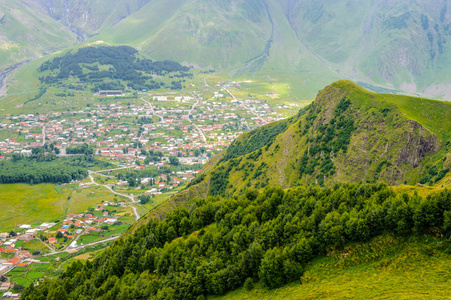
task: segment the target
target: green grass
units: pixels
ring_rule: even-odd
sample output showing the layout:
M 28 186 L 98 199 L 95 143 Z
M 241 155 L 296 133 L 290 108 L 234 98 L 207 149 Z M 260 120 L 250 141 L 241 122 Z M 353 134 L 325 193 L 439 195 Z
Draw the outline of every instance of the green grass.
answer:
M 99 235 L 101 234 L 91 232 L 87 235 L 84 235 L 78 239 L 78 244 L 89 244 L 96 241 L 100 240 L 103 238 Z
M 113 235 L 119 235 L 126 231 L 129 227 L 131 225 L 125 224 L 119 224 L 121 225 L 109 226 L 109 230 L 106 231 L 102 234 L 106 236 L 104 237 L 109 237 Z
M 408 118 L 417 121 L 433 132 L 439 137 L 445 141 L 451 139 L 451 103 L 449 102 L 440 101 L 402 95 L 380 94 L 374 93 L 364 89 L 357 85 L 349 81 L 340 81 L 343 87 L 350 90 L 350 98 L 355 94 L 355 99 L 358 99 L 367 105 L 371 105 L 371 101 L 386 102 L 393 104 Z
M 33 281 L 24 276 L 13 276 L 12 278 L 11 276 L 11 281 L 18 284 L 22 285 L 26 287 L 30 285 L 32 282 Z
M 33 270 L 40 271 L 49 269 L 50 268 L 50 264 L 40 263 L 34 263 L 33 265 L 32 263 L 31 270 Z
M 0 205 L 2 209 L 0 212 L 0 231 L 5 231 L 13 229 L 17 224 L 38 224 L 42 222 L 49 222 L 63 217 L 68 213 L 76 213 L 84 211 L 89 207 L 102 201 L 112 201 L 114 197 L 106 188 L 100 187 L 94 187 L 79 189 L 77 185 L 72 185 L 58 186 L 59 190 L 56 189 L 57 186 L 52 184 L 41 184 L 32 186 L 27 184 L 4 184 L 0 186 Z M 67 200 L 70 195 L 71 200 Z M 87 197 L 88 193 L 92 196 Z
M 430 237 L 414 237 L 407 240 L 401 238 L 389 236 L 383 236 L 374 239 L 370 242 L 347 247 L 344 251 L 332 252 L 326 257 L 318 258 L 305 267 L 304 275 L 297 281 L 277 289 L 271 291 L 257 283 L 254 290 L 248 291 L 243 288 L 221 297 L 208 297 L 212 299 L 440 299 L 449 297 L 448 291 L 451 284 L 451 277 L 447 275 L 451 264 L 451 256 L 443 251 L 440 247 L 441 241 Z
M 27 273 L 27 277 L 32 280 L 37 280 L 43 277 L 44 275 L 44 273 L 42 272 L 31 271 Z
M 0 253 L 0 259 L 9 260 L 13 259 L 15 255 L 14 253 Z
M 3 39 L 0 51 L 0 65 L 2 66 L 11 64 L 26 60 L 50 51 L 47 49 L 60 47 L 69 46 L 76 41 L 76 36 L 72 33 L 63 25 L 48 15 L 41 13 L 41 10 L 29 5 L 25 5 L 20 1 L 12 0 L 0 3 L 0 17 L 4 17 L 3 22 L 7 24 L 2 26 L 2 33 Z
M 38 257 L 37 259 L 43 262 L 50 262 L 50 263 L 54 262 L 56 258 L 64 258 L 70 255 L 70 254 L 66 252 L 62 252 L 62 253 L 55 254 L 43 257 Z

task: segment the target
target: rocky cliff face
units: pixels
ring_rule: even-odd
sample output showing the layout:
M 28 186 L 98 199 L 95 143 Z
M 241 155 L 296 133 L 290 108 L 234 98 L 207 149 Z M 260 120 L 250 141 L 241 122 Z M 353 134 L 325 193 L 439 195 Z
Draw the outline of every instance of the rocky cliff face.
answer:
M 151 0 L 89 0 L 68 0 L 64 1 L 58 0 L 34 0 L 53 18 L 68 28 L 78 36 L 79 41 L 82 41 L 97 33 L 104 28 L 110 27 L 116 24 L 121 20 L 127 17 L 131 14 L 139 10 L 151 1 Z M 109 6 L 109 10 L 104 8 Z
M 429 153 L 438 151 L 439 147 L 439 143 L 437 138 L 435 134 L 433 134 L 424 128 L 422 125 L 415 121 L 407 120 L 408 126 L 405 137 L 406 140 L 405 145 L 401 150 L 397 160 L 395 161 L 399 164 L 405 163 L 409 165 L 414 168 L 418 167 L 422 159 Z

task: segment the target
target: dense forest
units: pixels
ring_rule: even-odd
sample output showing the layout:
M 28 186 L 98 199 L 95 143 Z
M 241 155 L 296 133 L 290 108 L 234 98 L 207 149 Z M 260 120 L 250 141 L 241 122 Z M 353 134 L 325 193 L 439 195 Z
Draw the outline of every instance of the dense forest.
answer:
M 64 158 L 58 158 L 55 153 L 59 153 L 59 149 L 55 148 L 53 144 L 49 144 L 44 147 L 33 147 L 31 156 L 25 157 L 19 154 L 14 154 L 9 161 L 0 161 L 0 183 L 28 183 L 32 184 L 47 183 L 67 183 L 72 181 L 86 178 L 89 175 L 87 169 L 98 166 L 106 168 L 112 166 L 108 163 L 99 161 L 93 157 L 93 149 L 86 144 L 71 149 L 70 152 L 81 154 L 80 155 Z
M 57 57 L 51 60 L 44 62 L 37 70 L 42 73 L 50 71 L 50 74 L 42 76 L 39 79 L 42 83 L 50 85 L 59 83 L 72 77 L 77 78 L 79 83 L 90 87 L 94 93 L 100 90 L 126 90 L 125 84 L 133 90 L 141 90 L 145 89 L 152 90 L 158 89 L 166 84 L 163 82 L 158 82 L 153 79 L 153 75 L 162 76 L 169 75 L 170 78 L 179 78 L 179 80 L 173 80 L 168 88 L 175 89 L 182 89 L 182 81 L 184 77 L 191 77 L 194 75 L 188 72 L 190 68 L 183 66 L 176 62 L 167 60 L 163 61 L 155 61 L 148 59 L 142 59 L 137 56 L 138 51 L 132 47 L 126 46 L 120 46 L 116 47 L 108 46 L 103 46 L 99 47 L 88 47 L 82 48 L 74 53 L 69 53 L 61 57 Z
M 327 254 L 332 249 L 341 249 L 348 243 L 365 241 L 385 233 L 403 236 L 429 234 L 448 237 L 451 232 L 451 193 L 446 190 L 424 199 L 416 194 L 411 196 L 395 192 L 385 184 L 338 184 L 331 188 L 309 187 L 298 187 L 285 191 L 280 188 L 268 187 L 261 193 L 251 189 L 238 198 L 211 197 L 205 200 L 191 199 L 185 207 L 178 207 L 161 221 L 151 220 L 132 235 L 121 239 L 92 261 L 73 263 L 58 279 L 46 280 L 38 286 L 31 285 L 23 292 L 23 299 L 199 299 L 207 295 L 220 295 L 244 285 L 251 287 L 253 283 L 260 281 L 269 288 L 276 288 L 293 281 L 299 281 L 306 264 L 316 257 Z M 442 240 L 438 247 L 450 252 L 450 241 Z
M 73 180 L 85 179 L 88 175 L 87 169 L 81 167 L 68 165 L 70 164 L 61 163 L 57 160 L 47 161 L 37 161 L 33 159 L 25 158 L 16 162 L 0 162 L 0 183 L 28 183 L 32 184 L 47 183 L 67 183 Z

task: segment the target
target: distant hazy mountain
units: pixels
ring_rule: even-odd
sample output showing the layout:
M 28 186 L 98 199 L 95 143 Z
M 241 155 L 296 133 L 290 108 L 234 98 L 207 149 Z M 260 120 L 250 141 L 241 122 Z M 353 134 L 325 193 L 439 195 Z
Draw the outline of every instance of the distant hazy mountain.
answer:
M 413 92 L 420 91 L 436 95 L 445 94 L 451 96 L 450 74 L 449 69 L 450 63 L 451 1 L 445 0 L 430 1 L 422 0 L 351 0 L 343 1 L 321 0 L 317 1 L 301 0 L 290 3 L 287 16 L 294 31 L 308 46 L 311 51 L 322 58 L 326 63 L 335 65 L 344 75 L 366 81 L 371 81 Z
M 66 48 L 97 34 L 104 28 L 109 28 L 147 4 L 151 0 L 9 0 L 0 2 L 0 70 L 9 65 L 32 58 L 39 57 L 59 49 Z
M 128 44 L 141 50 L 145 56 L 157 59 L 170 59 L 196 66 L 228 70 L 232 74 L 252 74 L 268 78 L 275 77 L 296 83 L 306 96 L 312 97 L 323 86 L 338 78 L 344 78 L 416 93 L 424 93 L 451 98 L 451 71 L 451 52 L 449 48 L 451 29 L 451 0 L 428 1 L 424 0 L 348 0 L 344 1 L 322 0 L 80 0 L 11 0 L 0 2 L 1 13 L 0 34 L 1 42 L 0 63 L 5 64 L 44 54 L 51 51 L 91 37 L 89 41 L 100 40 L 113 44 Z M 19 49 L 21 55 L 10 55 Z

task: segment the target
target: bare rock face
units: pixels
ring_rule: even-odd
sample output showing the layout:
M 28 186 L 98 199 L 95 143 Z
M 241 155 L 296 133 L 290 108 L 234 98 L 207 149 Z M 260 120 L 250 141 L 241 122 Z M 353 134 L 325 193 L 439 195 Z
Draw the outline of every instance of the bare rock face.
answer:
M 417 122 L 412 120 L 408 120 L 409 126 L 409 131 L 406 132 L 407 136 L 407 141 L 405 145 L 401 150 L 397 160 L 397 164 L 406 163 L 413 167 L 418 167 L 420 162 L 424 157 L 432 152 L 438 151 L 439 147 L 439 143 L 436 135 L 432 133 Z

